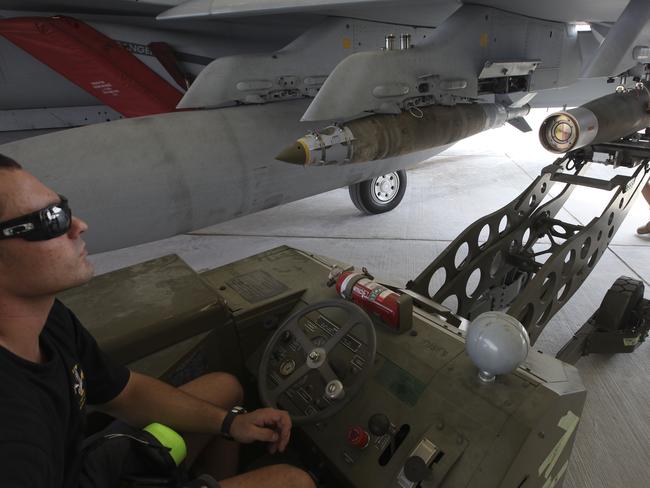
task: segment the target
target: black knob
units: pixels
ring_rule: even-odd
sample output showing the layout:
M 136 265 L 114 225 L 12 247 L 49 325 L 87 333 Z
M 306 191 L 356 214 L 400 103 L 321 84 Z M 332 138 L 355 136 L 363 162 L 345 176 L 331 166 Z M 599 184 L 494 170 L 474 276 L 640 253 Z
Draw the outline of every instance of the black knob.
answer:
M 286 330 L 282 333 L 281 338 L 282 342 L 284 343 L 288 343 L 292 341 L 293 339 L 293 334 L 288 330 Z
M 406 460 L 404 467 L 404 474 L 406 478 L 410 481 L 414 483 L 419 483 L 423 481 L 429 477 L 430 473 L 428 468 L 425 462 L 421 457 L 417 456 L 411 456 Z
M 391 425 L 389 418 L 384 414 L 377 413 L 371 416 L 368 423 L 369 431 L 374 435 L 378 436 L 382 436 L 389 433 Z
M 322 395 L 315 400 L 315 404 L 316 406 L 319 410 L 323 410 L 329 406 L 330 406 L 330 404 Z

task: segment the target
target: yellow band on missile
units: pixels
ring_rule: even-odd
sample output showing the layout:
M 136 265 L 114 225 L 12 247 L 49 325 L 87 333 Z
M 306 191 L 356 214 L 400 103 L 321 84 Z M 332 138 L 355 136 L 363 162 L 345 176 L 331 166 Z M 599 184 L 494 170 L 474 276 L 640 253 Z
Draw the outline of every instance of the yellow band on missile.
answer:
M 308 145 L 306 140 L 304 138 L 300 138 L 297 142 L 300 144 L 305 153 L 305 164 L 311 164 L 311 152 Z

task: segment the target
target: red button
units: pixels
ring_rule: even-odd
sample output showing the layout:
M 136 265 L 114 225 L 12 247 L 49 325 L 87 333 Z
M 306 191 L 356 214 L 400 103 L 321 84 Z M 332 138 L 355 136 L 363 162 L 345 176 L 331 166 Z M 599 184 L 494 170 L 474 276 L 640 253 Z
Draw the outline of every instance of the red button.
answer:
M 349 429 L 347 435 L 347 441 L 349 445 L 356 448 L 363 449 L 368 446 L 369 442 L 369 436 L 367 432 L 363 428 L 359 426 L 354 426 Z

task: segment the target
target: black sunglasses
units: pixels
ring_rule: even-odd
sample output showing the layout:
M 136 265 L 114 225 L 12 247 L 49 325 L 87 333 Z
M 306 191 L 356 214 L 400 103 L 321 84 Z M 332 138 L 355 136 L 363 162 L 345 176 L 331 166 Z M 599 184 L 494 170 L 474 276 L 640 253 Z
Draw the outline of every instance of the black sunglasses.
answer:
M 35 212 L 4 222 L 0 222 L 0 239 L 21 238 L 30 241 L 40 241 L 52 239 L 67 233 L 70 228 L 72 220 L 72 216 L 68 201 L 64 196 L 60 195 L 60 203 L 53 204 Z

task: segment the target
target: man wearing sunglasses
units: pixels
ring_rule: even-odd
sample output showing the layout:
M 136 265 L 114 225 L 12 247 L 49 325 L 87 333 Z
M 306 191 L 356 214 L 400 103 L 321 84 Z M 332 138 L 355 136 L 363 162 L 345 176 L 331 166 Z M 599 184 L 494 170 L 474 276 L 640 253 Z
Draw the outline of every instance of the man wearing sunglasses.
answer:
M 276 465 L 239 475 L 234 472 L 237 461 L 237 443 L 230 440 L 246 443 L 257 441 L 267 442 L 271 452 L 284 451 L 289 439 L 291 423 L 286 412 L 264 408 L 248 413 L 237 407 L 242 401 L 241 387 L 235 377 L 213 372 L 178 389 L 114 364 L 102 352 L 71 311 L 54 298 L 58 292 L 86 283 L 93 276 L 93 266 L 88 260 L 82 235 L 87 229 L 86 223 L 74 216 L 65 198 L 45 186 L 10 158 L 0 155 L 0 485 L 7 488 L 108 486 L 105 479 L 92 479 L 81 455 L 87 404 L 138 428 L 157 421 L 184 433 L 188 448 L 187 462 L 199 471 L 213 475 L 221 488 L 250 487 L 281 487 L 312 488 L 315 484 L 305 472 L 287 465 Z M 115 476 L 107 466 L 106 477 Z

